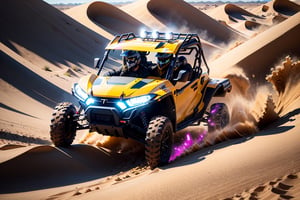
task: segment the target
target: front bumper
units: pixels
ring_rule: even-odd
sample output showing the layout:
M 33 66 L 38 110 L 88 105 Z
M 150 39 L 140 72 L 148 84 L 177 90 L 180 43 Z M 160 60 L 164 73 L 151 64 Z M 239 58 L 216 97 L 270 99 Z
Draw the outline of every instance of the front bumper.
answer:
M 85 111 L 85 112 L 87 119 L 91 125 L 101 124 L 105 125 L 114 126 L 120 126 L 120 118 L 121 114 L 116 108 L 112 107 L 94 106 L 89 106 Z
M 113 106 L 115 104 L 108 101 L 103 104 L 101 100 L 95 104 L 84 108 L 85 115 L 90 127 L 91 131 L 96 131 L 104 135 L 108 135 L 120 137 L 131 138 L 135 139 L 142 142 L 144 141 L 147 126 L 145 126 L 147 119 L 145 119 L 145 112 L 148 106 L 137 107 L 130 109 L 125 110 L 127 111 L 122 111 L 118 108 Z

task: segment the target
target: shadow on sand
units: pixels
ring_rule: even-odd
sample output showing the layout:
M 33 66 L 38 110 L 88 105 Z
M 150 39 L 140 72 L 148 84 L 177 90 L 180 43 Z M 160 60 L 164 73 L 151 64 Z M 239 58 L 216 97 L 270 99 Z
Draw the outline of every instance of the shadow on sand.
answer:
M 13 59 L 1 51 L 0 52 L 0 61 L 1 69 L 0 78 L 2 79 L 27 95 L 31 97 L 37 101 L 51 108 L 53 108 L 58 102 L 67 101 L 76 102 L 74 97 L 69 93 L 66 92 L 60 88 L 31 71 L 24 66 Z M 19 111 L 14 111 L 17 112 Z
M 95 147 L 88 145 L 78 145 L 73 145 L 69 148 L 56 148 L 52 146 L 34 146 L 31 148 L 25 147 L 22 153 L 10 159 L 7 159 L 0 163 L 0 177 L 1 181 L 0 194 L 6 194 L 11 193 L 31 191 L 81 183 L 117 174 L 119 172 L 128 170 L 139 165 L 140 163 L 139 159 L 135 159 L 132 155 L 127 155 L 109 152 L 104 149 Z M 20 147 L 17 150 L 13 149 L 3 151 L 20 151 Z

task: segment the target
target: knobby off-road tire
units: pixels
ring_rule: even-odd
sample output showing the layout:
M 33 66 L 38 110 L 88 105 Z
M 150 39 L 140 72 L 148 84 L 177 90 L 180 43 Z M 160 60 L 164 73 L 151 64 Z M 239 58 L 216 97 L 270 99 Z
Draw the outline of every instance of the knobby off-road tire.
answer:
M 208 132 L 214 132 L 215 130 L 219 130 L 223 129 L 226 125 L 228 125 L 230 118 L 228 108 L 225 103 L 215 103 L 210 107 L 210 111 L 208 117 L 207 124 L 208 122 Z
M 146 135 L 145 154 L 146 160 L 151 169 L 154 169 L 155 167 L 163 165 L 168 163 L 172 152 L 173 138 L 173 129 L 171 121 L 166 117 L 162 116 L 155 116 L 157 117 L 153 117 L 149 123 L 148 129 Z
M 63 103 L 58 104 L 55 108 L 52 119 L 51 118 L 50 133 L 51 139 L 55 146 L 60 147 L 67 147 L 71 145 L 75 137 L 76 133 L 76 128 L 77 124 L 74 120 L 74 114 L 76 113 L 76 109 L 74 105 L 71 103 L 67 102 L 63 102 Z

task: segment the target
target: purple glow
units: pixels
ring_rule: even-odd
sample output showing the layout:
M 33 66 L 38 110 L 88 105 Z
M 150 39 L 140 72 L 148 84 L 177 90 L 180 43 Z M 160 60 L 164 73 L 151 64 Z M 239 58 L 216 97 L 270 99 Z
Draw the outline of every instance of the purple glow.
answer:
M 220 107 L 217 103 L 210 112 L 211 114 L 215 114 L 219 109 Z
M 211 113 L 213 114 L 217 112 L 217 109 L 215 107 L 212 111 L 211 109 Z
M 215 126 L 216 125 L 215 122 L 214 123 L 211 119 L 207 119 L 209 120 L 207 121 L 210 126 Z
M 173 150 L 172 155 L 171 155 L 169 160 L 170 162 L 175 160 L 178 156 L 179 157 L 189 150 L 189 149 L 195 145 L 202 143 L 207 133 L 206 131 L 202 133 L 197 137 L 199 138 L 193 139 L 190 133 L 186 133 L 185 138 L 185 140 L 179 145 L 174 147 Z

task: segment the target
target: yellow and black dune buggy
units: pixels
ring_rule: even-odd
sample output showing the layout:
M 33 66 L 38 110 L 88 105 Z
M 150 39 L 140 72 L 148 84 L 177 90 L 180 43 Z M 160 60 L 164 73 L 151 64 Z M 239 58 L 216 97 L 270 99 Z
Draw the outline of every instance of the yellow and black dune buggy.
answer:
M 156 32 L 145 32 L 139 36 L 131 33 L 116 36 L 107 46 L 103 59 L 99 59 L 94 66 L 99 68 L 98 74 L 90 74 L 80 79 L 72 88 L 72 93 L 79 101 L 79 108 L 68 102 L 61 103 L 56 106 L 51 120 L 50 131 L 51 139 L 55 146 L 66 147 L 71 145 L 78 129 L 90 129 L 104 135 L 116 136 L 135 139 L 145 144 L 145 151 L 146 161 L 152 169 L 158 166 L 168 163 L 172 152 L 173 134 L 188 126 L 206 122 L 209 132 L 225 127 L 229 121 L 228 107 L 223 103 L 216 103 L 210 106 L 210 112 L 206 111 L 211 99 L 216 96 L 223 96 L 232 89 L 229 79 L 213 79 L 209 77 L 209 70 L 204 57 L 200 40 L 197 34 L 166 33 Z M 155 53 L 168 53 L 174 55 L 165 78 L 155 77 L 142 78 L 119 76 L 102 76 L 107 70 L 122 66 L 123 61 L 120 55 L 122 50 L 132 50 L 141 52 L 144 57 L 144 62 L 150 67 L 156 63 Z M 185 56 L 193 69 L 190 79 L 182 81 L 179 77 L 173 77 L 174 66 L 178 56 Z M 205 67 L 200 66 L 203 60 Z M 181 76 L 186 71 L 182 71 Z

